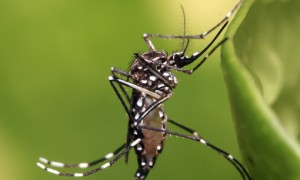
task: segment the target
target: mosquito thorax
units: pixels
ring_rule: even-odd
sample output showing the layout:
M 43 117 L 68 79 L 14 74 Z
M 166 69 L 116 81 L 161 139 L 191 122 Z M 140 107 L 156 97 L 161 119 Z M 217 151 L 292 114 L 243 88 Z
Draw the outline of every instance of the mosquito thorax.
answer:
M 149 51 L 141 54 L 135 54 L 135 58 L 131 66 L 130 74 L 132 75 L 134 83 L 140 86 L 150 90 L 160 95 L 164 95 L 172 93 L 172 89 L 176 88 L 177 80 L 173 74 L 170 69 L 169 59 L 164 51 Z

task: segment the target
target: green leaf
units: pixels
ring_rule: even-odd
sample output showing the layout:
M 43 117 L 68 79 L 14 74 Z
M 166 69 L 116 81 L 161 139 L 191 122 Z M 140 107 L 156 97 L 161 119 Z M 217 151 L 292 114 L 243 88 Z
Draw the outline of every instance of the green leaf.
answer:
M 300 148 L 299 144 L 300 134 L 300 52 L 300 4 L 299 0 L 268 0 L 262 1 L 246 0 L 243 4 L 227 30 L 225 37 L 229 37 L 231 39 L 222 46 L 222 67 L 229 95 L 233 117 L 239 139 L 239 143 L 243 158 L 252 177 L 257 180 L 292 179 L 300 179 Z

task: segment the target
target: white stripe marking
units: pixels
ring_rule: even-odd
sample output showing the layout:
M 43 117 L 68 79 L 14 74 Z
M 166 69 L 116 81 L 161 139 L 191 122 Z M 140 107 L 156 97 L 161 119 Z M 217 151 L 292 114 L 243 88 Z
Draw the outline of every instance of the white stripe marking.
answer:
M 204 139 L 200 139 L 200 142 L 204 144 L 208 144 L 207 143 Z
M 106 155 L 105 158 L 108 159 L 112 158 L 114 155 L 113 153 L 110 153 Z
M 153 161 L 151 159 L 150 162 L 148 164 L 150 167 L 153 166 Z
M 177 78 L 176 77 L 175 75 L 174 78 L 174 83 L 177 84 L 178 82 Z
M 193 135 L 197 137 L 199 137 L 198 133 L 196 132 L 194 132 Z
M 167 77 L 171 75 L 167 72 L 165 72 L 164 71 L 163 76 Z
M 232 161 L 234 158 L 230 153 L 228 156 Z
M 37 165 L 39 167 L 42 169 L 45 169 L 46 167 L 46 166 L 38 162 Z
M 46 168 L 47 171 L 54 174 L 59 175 L 61 173 L 58 171 L 50 168 Z
M 88 167 L 88 163 L 80 163 L 79 166 L 79 168 L 87 168 Z
M 85 175 L 82 173 L 74 173 L 74 177 L 81 177 Z
M 111 164 L 109 162 L 101 166 L 101 169 L 104 169 L 110 166 Z
M 156 81 L 157 79 L 157 77 L 155 76 L 151 76 L 148 78 L 152 81 Z
M 137 102 L 137 105 L 140 107 L 142 107 L 143 103 L 143 99 L 144 98 L 140 97 Z
M 50 162 L 51 165 L 57 167 L 64 167 L 64 164 L 60 162 L 57 162 L 54 161 Z
M 164 115 L 163 111 L 160 110 L 159 112 L 159 116 L 161 119 Z
M 159 83 L 157 87 L 160 88 L 164 86 L 165 86 L 162 82 L 160 85 Z
M 136 113 L 135 118 L 137 121 L 139 119 L 140 115 L 139 113 Z
M 46 164 L 50 163 L 49 162 L 46 158 L 40 157 L 39 160 L 40 161 Z
M 138 144 L 141 140 L 139 137 L 138 139 L 131 143 L 130 146 L 133 147 Z
M 232 12 L 231 11 L 229 12 L 228 13 L 226 16 L 228 18 L 231 16 Z
M 142 149 L 141 145 L 140 147 L 139 145 L 137 148 L 138 151 L 141 151 Z

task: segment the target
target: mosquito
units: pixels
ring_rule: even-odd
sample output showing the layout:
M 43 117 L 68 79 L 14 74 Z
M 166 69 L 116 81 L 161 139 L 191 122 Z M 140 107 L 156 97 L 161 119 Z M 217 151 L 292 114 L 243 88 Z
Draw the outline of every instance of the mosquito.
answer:
M 172 71 L 173 70 L 191 75 L 208 59 L 210 55 L 224 43 L 229 38 L 225 38 L 212 47 L 210 51 L 207 52 L 223 31 L 227 25 L 232 14 L 239 8 L 244 0 L 240 0 L 225 17 L 209 30 L 199 35 L 186 35 L 184 30 L 184 35 L 177 35 L 144 34 L 143 38 L 150 51 L 142 53 L 135 53 L 128 72 L 113 67 L 111 70 L 112 75 L 108 78 L 111 85 L 127 114 L 129 118 L 126 142 L 119 147 L 114 151 L 95 161 L 75 164 L 66 164 L 61 162 L 53 161 L 40 157 L 37 165 L 41 168 L 51 173 L 61 176 L 65 176 L 82 177 L 94 174 L 111 166 L 121 158 L 125 156 L 125 161 L 128 162 L 128 153 L 133 148 L 137 156 L 138 166 L 135 176 L 135 180 L 145 180 L 149 172 L 154 166 L 157 158 L 164 148 L 165 141 L 168 135 L 171 135 L 195 141 L 209 147 L 221 155 L 233 165 L 241 175 L 243 179 L 251 179 L 250 175 L 242 164 L 230 154 L 214 145 L 203 138 L 194 130 L 167 117 L 163 107 L 163 103 L 170 98 L 178 82 Z M 183 39 L 182 50 L 169 55 L 164 51 L 157 51 L 150 39 L 152 38 L 177 39 Z M 203 39 L 217 28 L 220 28 L 216 34 L 206 47 L 199 52 L 195 52 L 190 56 L 185 55 L 190 39 Z M 55 169 L 48 167 L 50 166 L 60 168 L 86 168 L 97 165 L 97 167 L 89 171 L 78 173 L 61 172 Z M 168 122 L 182 129 L 192 135 L 187 135 L 167 130 L 166 126 Z M 193 69 L 187 70 L 182 68 L 196 61 L 203 55 L 202 60 L 195 65 Z M 130 95 L 126 90 L 126 88 L 132 90 Z M 184 11 L 182 7 L 183 13 L 185 18 Z M 102 162 L 104 164 L 98 166 Z

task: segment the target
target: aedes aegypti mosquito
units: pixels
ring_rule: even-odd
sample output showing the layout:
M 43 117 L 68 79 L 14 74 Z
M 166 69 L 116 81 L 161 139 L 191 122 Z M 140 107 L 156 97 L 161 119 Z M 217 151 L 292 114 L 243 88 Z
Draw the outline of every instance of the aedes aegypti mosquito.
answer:
M 150 50 L 140 54 L 135 52 L 133 61 L 128 72 L 115 68 L 111 68 L 112 76 L 109 76 L 109 81 L 116 94 L 123 106 L 129 118 L 128 125 L 127 141 L 114 151 L 97 160 L 88 163 L 68 164 L 54 161 L 50 161 L 41 157 L 37 165 L 41 168 L 51 173 L 61 176 L 68 176 L 79 177 L 91 175 L 111 166 L 125 155 L 127 161 L 129 150 L 134 148 L 137 155 L 138 165 L 138 169 L 135 175 L 135 179 L 139 180 L 146 179 L 151 168 L 155 165 L 156 159 L 162 151 L 167 135 L 171 135 L 195 141 L 205 145 L 217 152 L 227 159 L 234 166 L 244 179 L 251 179 L 250 175 L 240 162 L 230 154 L 210 143 L 201 137 L 192 129 L 168 118 L 163 109 L 163 103 L 170 98 L 177 84 L 177 80 L 170 70 L 174 70 L 185 73 L 190 75 L 202 65 L 211 54 L 227 40 L 226 38 L 217 43 L 207 54 L 206 52 L 213 44 L 227 25 L 230 17 L 239 7 L 244 0 L 240 0 L 226 16 L 217 24 L 207 31 L 199 35 L 183 35 L 179 36 L 154 34 L 144 34 L 143 38 Z M 165 51 L 157 51 L 149 38 L 183 39 L 182 51 L 177 52 L 167 55 Z M 190 39 L 203 39 L 218 27 L 221 27 L 209 44 L 200 52 L 196 52 L 190 57 L 185 55 Z M 64 168 L 87 168 L 98 164 L 111 158 L 111 160 L 96 168 L 90 171 L 79 173 L 69 173 L 61 172 L 46 166 L 47 165 Z M 165 128 L 168 122 L 192 134 L 193 135 L 185 135 L 170 131 Z M 181 69 L 185 66 L 193 62 L 206 53 L 203 58 L 193 69 L 189 70 Z M 132 92 L 130 97 L 124 87 L 130 88 Z M 185 18 L 184 11 L 182 7 L 183 13 Z

